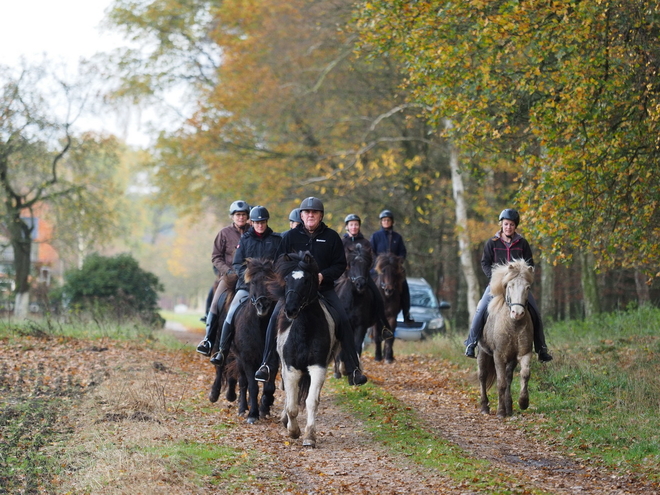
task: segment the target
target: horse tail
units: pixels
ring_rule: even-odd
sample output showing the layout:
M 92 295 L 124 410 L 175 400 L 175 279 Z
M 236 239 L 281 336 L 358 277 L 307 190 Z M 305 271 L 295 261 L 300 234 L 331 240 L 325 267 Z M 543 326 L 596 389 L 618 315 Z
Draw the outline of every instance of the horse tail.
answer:
M 298 402 L 299 406 L 304 406 L 305 403 L 308 396 L 309 391 L 311 383 L 311 378 L 308 373 L 304 373 L 299 382 L 299 398 Z
M 493 357 L 489 356 L 490 357 L 479 362 L 479 367 L 480 365 L 479 373 L 482 373 L 485 378 L 485 382 L 486 390 L 489 390 L 495 382 L 497 377 L 495 365 Z

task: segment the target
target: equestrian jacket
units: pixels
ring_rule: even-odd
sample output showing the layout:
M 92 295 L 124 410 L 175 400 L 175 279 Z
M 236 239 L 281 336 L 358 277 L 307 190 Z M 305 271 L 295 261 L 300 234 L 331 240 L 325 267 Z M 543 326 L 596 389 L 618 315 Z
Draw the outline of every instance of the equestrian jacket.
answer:
M 254 227 L 250 227 L 241 237 L 237 248 L 234 255 L 233 264 L 234 272 L 238 274 L 238 280 L 236 286 L 236 290 L 248 290 L 248 285 L 244 279 L 244 274 L 247 268 L 246 260 L 249 258 L 258 258 L 275 260 L 276 254 L 282 240 L 281 234 L 274 232 L 269 226 L 262 235 L 258 235 L 254 229 Z
M 485 245 L 481 261 L 483 271 L 490 281 L 493 266 L 499 264 L 503 264 L 516 259 L 524 259 L 530 266 L 534 266 L 532 251 L 530 246 L 526 239 L 516 232 L 512 237 L 512 241 L 509 246 L 500 238 L 501 232 L 497 232 L 495 236 L 488 240 Z
M 373 233 L 370 240 L 373 252 L 375 257 L 381 254 L 390 252 L 405 259 L 407 254 L 407 251 L 402 236 L 392 229 L 387 229 L 381 228 L 381 229 Z
M 219 231 L 214 241 L 212 256 L 212 262 L 217 276 L 222 278 L 232 267 L 233 261 L 236 248 L 239 243 L 241 236 L 247 229 L 247 225 L 242 229 L 238 228 L 233 222 L 231 225 L 224 228 Z
M 358 244 L 362 245 L 363 248 L 373 254 L 373 250 L 370 242 L 365 238 L 361 232 L 360 232 L 354 237 L 347 233 L 343 234 L 342 242 L 345 249 L 352 247 Z
M 315 259 L 323 278 L 319 291 L 323 292 L 334 288 L 334 283 L 345 271 L 347 264 L 342 241 L 338 233 L 322 222 L 314 233 L 309 233 L 301 223 L 294 228 L 283 233 L 278 255 L 289 253 L 295 253 L 309 251 Z

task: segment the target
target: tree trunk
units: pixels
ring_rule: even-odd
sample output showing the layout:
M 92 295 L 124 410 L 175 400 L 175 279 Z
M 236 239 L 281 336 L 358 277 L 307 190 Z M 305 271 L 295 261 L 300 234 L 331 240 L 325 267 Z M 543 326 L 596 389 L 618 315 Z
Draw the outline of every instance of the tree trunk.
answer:
M 460 261 L 462 269 L 467 285 L 467 301 L 469 314 L 474 315 L 476 308 L 481 296 L 479 284 L 475 269 L 473 263 L 470 245 L 471 247 L 467 222 L 467 207 L 465 203 L 464 192 L 464 187 L 459 168 L 458 152 L 454 145 L 450 141 L 449 145 L 453 195 L 455 201 L 456 221 L 456 227 L 459 244 Z M 452 127 L 451 121 L 447 120 L 445 122 L 447 129 Z
M 545 318 L 550 318 L 554 321 L 560 320 L 556 312 L 554 301 L 554 282 L 555 278 L 554 273 L 554 266 L 542 255 L 540 260 L 541 272 L 541 300 L 540 311 Z M 543 243 L 544 247 L 549 247 L 549 241 L 545 240 Z
M 30 287 L 29 280 L 30 269 L 31 265 L 32 227 L 27 225 L 20 217 L 20 210 L 18 210 L 11 216 L 12 220 L 8 224 L 14 256 L 15 282 L 16 299 L 14 311 L 14 315 L 18 318 L 24 318 L 28 316 L 29 298 L 29 291 Z
M 598 291 L 596 274 L 594 268 L 593 255 L 582 252 L 580 255 L 581 263 L 581 281 L 584 300 L 584 315 L 586 319 L 601 312 L 599 296 Z
M 646 282 L 646 277 L 643 273 L 638 270 L 635 270 L 635 282 L 638 301 L 639 307 L 644 306 L 650 304 L 650 297 L 649 288 Z

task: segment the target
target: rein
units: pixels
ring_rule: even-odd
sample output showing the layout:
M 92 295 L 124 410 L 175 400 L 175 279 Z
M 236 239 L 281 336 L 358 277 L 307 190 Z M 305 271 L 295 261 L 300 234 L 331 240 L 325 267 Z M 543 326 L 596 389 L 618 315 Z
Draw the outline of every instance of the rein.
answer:
M 300 306 L 299 310 L 302 311 L 304 308 L 318 300 L 318 291 L 316 291 L 316 295 L 312 298 L 313 286 L 311 286 L 308 295 L 304 298 L 296 289 L 288 289 L 285 294 L 284 299 L 286 300 L 291 292 L 299 296 L 303 301 Z

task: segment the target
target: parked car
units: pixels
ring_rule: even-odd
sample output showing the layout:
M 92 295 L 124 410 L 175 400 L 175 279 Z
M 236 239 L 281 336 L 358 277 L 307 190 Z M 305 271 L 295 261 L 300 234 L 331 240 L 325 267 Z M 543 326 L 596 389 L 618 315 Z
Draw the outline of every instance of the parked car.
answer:
M 395 337 L 400 339 L 409 341 L 420 340 L 438 333 L 446 333 L 446 324 L 443 316 L 440 311 L 451 307 L 450 303 L 444 301 L 438 302 L 432 288 L 424 278 L 415 278 L 407 277 L 410 293 L 411 305 L 410 314 L 414 321 L 413 323 L 403 323 L 403 314 L 401 311 L 397 318 L 397 327 L 395 331 Z

